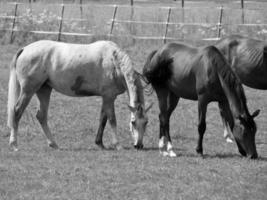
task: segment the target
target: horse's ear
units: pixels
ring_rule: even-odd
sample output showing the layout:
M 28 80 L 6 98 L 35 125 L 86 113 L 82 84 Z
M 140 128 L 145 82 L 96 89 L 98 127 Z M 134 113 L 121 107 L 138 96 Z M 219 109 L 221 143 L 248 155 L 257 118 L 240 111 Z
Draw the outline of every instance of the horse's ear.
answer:
M 129 105 L 128 106 L 129 110 L 132 112 L 136 112 L 138 110 L 136 108 Z
M 259 115 L 260 111 L 258 108 L 256 111 L 255 110 L 251 116 L 253 118 L 254 118 Z
M 145 113 L 146 113 L 152 108 L 153 104 L 152 101 L 149 106 L 145 109 Z

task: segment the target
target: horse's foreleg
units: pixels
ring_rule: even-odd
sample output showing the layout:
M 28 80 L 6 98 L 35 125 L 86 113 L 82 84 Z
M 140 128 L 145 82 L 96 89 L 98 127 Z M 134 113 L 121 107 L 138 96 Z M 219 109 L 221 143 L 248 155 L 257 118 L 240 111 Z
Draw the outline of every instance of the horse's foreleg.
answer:
M 104 149 L 105 148 L 103 144 L 103 139 L 102 141 L 104 129 L 106 125 L 107 119 L 107 115 L 104 108 L 104 102 L 101 109 L 100 119 L 99 122 L 99 126 L 97 134 L 95 141 L 96 144 L 100 147 Z
M 111 133 L 112 135 L 112 143 L 117 150 L 123 149 L 122 148 L 119 143 L 117 137 L 117 126 L 115 113 L 114 104 L 115 99 L 103 99 L 103 103 L 104 109 L 110 124 L 112 129 Z
M 199 154 L 203 155 L 203 148 L 202 144 L 203 142 L 203 138 L 206 128 L 206 119 L 207 103 L 203 97 L 199 96 L 198 105 L 198 112 L 199 118 L 198 131 L 199 135 L 198 142 L 196 149 L 196 152 Z
M 47 85 L 43 85 L 36 93 L 39 101 L 39 109 L 36 115 L 36 117 L 38 120 L 45 134 L 47 139 L 48 145 L 49 146 L 56 149 L 58 148 L 58 146 L 55 141 L 53 136 L 52 135 L 48 125 L 47 120 L 48 110 L 51 93 L 52 89 L 51 87 Z
M 14 151 L 17 151 L 17 139 L 19 120 L 20 120 L 23 113 L 30 101 L 33 95 L 34 94 L 27 93 L 23 90 L 21 90 L 21 92 L 16 104 L 14 107 L 14 117 L 13 122 L 11 126 L 11 131 L 9 143 L 11 147 L 12 147 Z

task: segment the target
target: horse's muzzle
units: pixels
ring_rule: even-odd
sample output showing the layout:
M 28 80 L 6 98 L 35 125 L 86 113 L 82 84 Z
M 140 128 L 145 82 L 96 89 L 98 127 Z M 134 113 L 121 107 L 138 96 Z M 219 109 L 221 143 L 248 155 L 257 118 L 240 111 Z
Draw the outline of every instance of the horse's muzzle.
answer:
M 138 149 L 143 149 L 144 145 L 143 147 L 143 144 L 138 144 L 133 146 L 135 147 L 133 148 Z

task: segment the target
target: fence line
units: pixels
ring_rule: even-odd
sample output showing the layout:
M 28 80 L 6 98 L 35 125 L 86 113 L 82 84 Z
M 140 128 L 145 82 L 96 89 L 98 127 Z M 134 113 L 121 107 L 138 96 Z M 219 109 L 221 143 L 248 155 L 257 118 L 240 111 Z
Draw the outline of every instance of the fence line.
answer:
M 151 6 L 133 5 L 133 6 L 125 4 L 118 4 L 119 7 L 126 7 L 131 8 L 131 7 L 143 9 L 141 8 L 153 8 L 170 9 L 168 8 L 177 9 L 183 9 L 187 10 L 196 9 L 211 9 L 209 8 L 216 9 L 220 9 L 222 5 L 214 6 L 195 6 L 191 7 L 173 6 Z M 107 4 L 103 5 L 99 4 L 79 4 L 73 3 L 71 4 L 63 4 L 66 6 L 72 6 L 87 7 L 85 6 L 92 7 L 114 7 L 114 4 Z M 235 10 L 257 10 L 266 10 L 266 7 L 255 8 L 241 7 L 240 8 L 226 7 L 224 4 L 224 9 Z M 29 5 L 31 4 L 25 3 L 13 2 L 9 2 L 5 4 L 12 4 L 25 5 Z M 64 3 L 45 3 L 45 5 L 49 5 L 60 6 Z M 261 2 L 262 4 L 266 4 L 267 6 L 267 2 Z
M 163 44 L 168 40 L 178 40 L 179 38 L 168 37 L 168 31 L 169 25 L 193 26 L 202 26 L 206 27 L 217 26 L 217 37 L 213 38 L 205 38 L 202 40 L 216 40 L 221 37 L 222 26 L 267 26 L 267 24 L 262 23 L 260 24 L 246 24 L 242 21 L 244 23 L 238 24 L 231 24 L 223 23 L 223 13 L 226 8 L 222 6 L 219 8 L 215 8 L 220 10 L 218 19 L 218 23 L 185 23 L 183 17 L 181 22 L 170 22 L 170 18 L 173 7 L 160 7 L 158 8 L 168 9 L 166 20 L 165 22 L 145 21 L 121 20 L 117 20 L 116 17 L 118 8 L 125 7 L 124 5 L 120 6 L 116 5 L 112 5 L 114 7 L 113 14 L 111 20 L 110 30 L 108 34 L 104 34 L 110 38 L 113 37 L 130 37 L 134 39 L 146 39 L 159 40 L 163 40 Z M 88 21 L 85 19 L 83 19 L 83 8 L 80 9 L 81 13 L 81 18 L 64 19 L 64 13 L 65 5 L 61 3 L 61 15 L 59 19 L 59 26 L 58 31 L 38 31 L 32 30 L 28 31 L 24 30 L 19 30 L 15 28 L 16 20 L 17 18 L 21 18 L 21 16 L 18 16 L 17 12 L 20 3 L 14 3 L 14 16 L 0 16 L 0 18 L 9 19 L 13 19 L 12 24 L 12 29 L 2 29 L 2 31 L 10 31 L 10 42 L 14 41 L 13 40 L 13 36 L 14 32 L 26 32 L 40 34 L 57 34 L 57 40 L 61 41 L 61 35 L 84 36 L 94 36 L 94 34 L 84 33 L 62 32 L 63 21 Z M 147 36 L 125 35 L 113 35 L 113 31 L 115 23 L 128 23 L 132 24 L 136 23 L 143 24 L 160 24 L 165 25 L 165 30 L 163 36 Z M 78 5 L 82 7 L 82 4 Z M 243 8 L 242 10 L 247 10 Z M 182 12 L 183 16 L 185 14 Z M 184 8 L 181 9 L 184 11 Z
M 240 8 L 244 9 L 242 8 L 244 8 L 246 3 L 255 3 L 254 1 L 248 0 L 237 0 L 233 2 L 236 3 L 240 3 Z M 177 0 L 179 1 L 181 1 L 181 4 L 180 4 L 182 8 L 185 7 L 185 2 L 196 3 L 202 2 L 200 1 L 199 1 L 195 2 L 197 1 L 188 0 Z M 133 6 L 137 4 L 133 3 L 136 1 L 134 0 L 129 0 L 129 5 Z M 37 3 L 37 1 L 35 0 L 28 0 L 28 1 L 30 4 L 35 3 Z M 82 0 L 80 0 L 78 1 L 80 5 L 84 4 L 84 1 Z M 68 3 L 63 0 L 61 0 L 62 5 L 63 4 L 66 3 Z M 73 2 L 69 4 L 75 4 L 76 1 Z M 147 2 L 149 3 L 153 3 L 153 1 L 151 2 Z M 172 1 L 178 1 L 176 0 L 174 0 Z

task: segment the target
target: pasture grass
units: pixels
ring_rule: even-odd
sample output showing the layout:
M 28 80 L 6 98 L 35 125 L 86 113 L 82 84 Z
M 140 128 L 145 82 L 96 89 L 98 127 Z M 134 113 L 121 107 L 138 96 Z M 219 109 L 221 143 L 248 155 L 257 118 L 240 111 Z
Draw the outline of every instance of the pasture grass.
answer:
M 83 98 L 69 98 L 53 91 L 49 111 L 49 124 L 59 146 L 60 150 L 53 150 L 47 147 L 45 137 L 35 117 L 37 109 L 37 104 L 34 97 L 27 109 L 20 123 L 19 140 L 19 152 L 13 152 L 9 149 L 8 142 L 9 130 L 6 126 L 6 111 L 9 64 L 13 56 L 18 49 L 26 44 L 39 39 L 48 38 L 55 40 L 57 36 L 40 35 L 25 33 L 15 33 L 14 45 L 9 45 L 9 32 L 1 34 L 0 58 L 0 199 L 6 200 L 15 199 L 42 199 L 46 200 L 81 199 L 176 199 L 266 199 L 267 191 L 267 101 L 267 92 L 245 88 L 248 100 L 248 105 L 251 112 L 258 108 L 262 111 L 257 118 L 258 130 L 256 137 L 257 150 L 260 158 L 254 161 L 243 158 L 238 154 L 236 144 L 225 144 L 219 111 L 215 103 L 210 104 L 207 115 L 207 128 L 204 140 L 204 158 L 198 157 L 195 152 L 197 137 L 197 103 L 181 99 L 171 118 L 170 129 L 174 147 L 178 157 L 173 159 L 160 156 L 157 148 L 159 127 L 157 100 L 155 94 L 146 97 L 147 102 L 155 102 L 149 113 L 149 124 L 144 141 L 145 149 L 137 152 L 132 146 L 128 125 L 130 116 L 126 105 L 128 99 L 126 94 L 120 95 L 116 101 L 116 111 L 118 126 L 118 137 L 124 148 L 121 152 L 110 149 L 104 151 L 97 148 L 94 142 L 98 125 L 98 118 L 100 110 L 101 98 L 97 97 Z M 148 53 L 162 45 L 162 41 L 145 40 L 141 41 L 130 38 L 111 38 L 122 46 L 130 56 L 136 68 L 140 73 Z M 102 34 L 109 30 L 110 25 L 109 20 L 111 11 L 106 11 L 101 18 L 97 18 L 95 12 L 100 11 L 89 7 L 84 10 L 84 17 L 90 20 L 83 25 L 70 22 L 63 24 L 63 31 L 85 31 L 91 33 Z M 36 4 L 36 11 L 34 24 L 17 22 L 27 30 L 37 29 L 57 30 L 58 23 L 56 6 L 44 12 L 45 4 Z M 150 20 L 165 21 L 166 10 L 143 8 L 135 11 L 134 18 L 138 20 Z M 196 9 L 193 13 L 186 13 L 186 19 L 192 22 L 217 22 L 217 10 L 210 10 L 206 12 Z M 136 27 L 126 25 L 115 25 L 114 31 L 141 34 L 162 34 L 162 27 Z M 187 29 L 182 36 L 188 36 L 195 45 L 203 45 L 203 41 L 197 42 L 198 37 L 210 36 L 213 27 L 204 27 L 200 29 Z M 107 38 L 102 36 L 80 38 L 68 36 L 62 36 L 62 41 L 84 43 Z M 245 18 L 252 23 L 256 20 L 266 20 L 265 14 L 249 13 Z M 73 7 L 66 7 L 66 18 L 80 16 L 79 8 Z M 225 19 L 239 24 L 240 13 L 231 12 Z M 110 128 L 107 124 L 104 135 L 104 144 L 110 148 Z M 252 28 L 244 28 L 244 33 L 256 37 L 262 37 Z M 121 10 L 118 16 L 127 20 L 130 13 L 126 10 Z M 173 12 L 172 20 L 179 20 L 180 12 Z M 225 34 L 241 31 L 233 25 L 234 29 L 229 29 Z M 181 34 L 179 27 L 170 27 L 169 30 Z M 4 11 L 13 12 L 0 4 L 1 15 Z M 27 15 L 25 7 L 20 13 Z M 21 20 L 28 20 L 32 18 L 26 17 Z M 68 11 L 72 8 L 73 12 Z
M 243 158 L 239 155 L 235 144 L 228 144 L 224 141 L 222 125 L 217 106 L 214 102 L 209 106 L 207 116 L 207 129 L 204 140 L 204 158 L 198 157 L 194 150 L 197 142 L 197 111 L 196 102 L 181 99 L 177 108 L 172 115 L 170 129 L 177 158 L 169 158 L 160 156 L 158 150 L 158 109 L 155 94 L 145 98 L 149 102 L 155 102 L 149 113 L 149 124 L 144 141 L 145 149 L 141 151 L 135 150 L 132 146 L 128 125 L 130 116 L 126 104 L 128 100 L 126 94 L 120 95 L 116 101 L 116 111 L 118 126 L 118 137 L 124 148 L 121 152 L 110 149 L 104 151 L 97 148 L 94 142 L 98 125 L 98 118 L 100 110 L 101 99 L 97 97 L 83 98 L 70 98 L 54 92 L 52 94 L 49 112 L 49 124 L 59 146 L 60 150 L 54 150 L 47 147 L 45 137 L 35 117 L 37 106 L 35 99 L 31 101 L 21 121 L 18 140 L 20 151 L 12 152 L 8 145 L 9 130 L 6 126 L 6 109 L 9 62 L 19 47 L 18 45 L 0 45 L 0 59 L 1 63 L 0 72 L 0 147 L 0 199 L 6 200 L 15 199 L 43 199 L 47 200 L 78 199 L 169 199 L 256 199 L 261 200 L 266 199 L 267 192 L 267 130 L 266 121 L 267 113 L 266 92 L 245 88 L 248 99 L 249 110 L 261 109 L 261 114 L 257 117 L 258 131 L 256 137 L 257 148 L 260 158 L 254 161 Z M 123 46 L 133 60 L 135 68 L 140 72 L 148 53 L 160 45 L 150 46 L 142 44 L 133 46 Z M 109 124 L 107 125 L 104 135 L 104 143 L 109 149 L 111 140 Z

